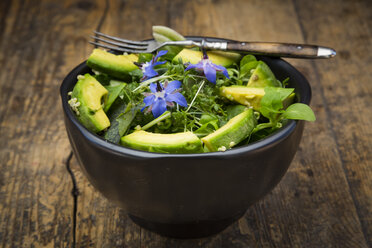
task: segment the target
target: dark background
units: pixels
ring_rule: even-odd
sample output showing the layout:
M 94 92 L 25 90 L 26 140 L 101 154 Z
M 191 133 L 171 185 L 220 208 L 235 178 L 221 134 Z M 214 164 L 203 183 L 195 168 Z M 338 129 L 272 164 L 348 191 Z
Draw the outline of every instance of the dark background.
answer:
M 84 0 L 78 1 L 42 1 L 0 0 L 0 247 L 72 247 L 76 237 L 76 247 L 372 247 L 372 128 L 372 64 L 371 53 L 372 1 L 353 1 L 331 0 L 327 1 L 283 0 L 253 1 L 235 0 L 197 1 L 185 0 L 153 1 L 137 0 L 115 1 Z M 252 206 L 243 218 L 216 236 L 197 240 L 176 240 L 166 238 L 139 228 L 121 210 L 110 203 L 94 190 L 82 174 L 71 151 L 64 127 L 59 96 L 59 85 L 70 70 L 88 57 L 93 47 L 87 43 L 93 30 L 130 39 L 151 38 L 151 25 L 166 25 L 185 35 L 197 35 L 214 36 L 239 40 L 310 43 L 333 47 L 338 51 L 336 58 L 325 60 L 288 60 L 307 77 L 313 88 L 312 107 L 317 117 L 317 122 L 306 124 L 303 140 L 290 169 L 278 186 L 262 200 Z M 79 194 L 72 195 L 72 179 L 76 179 Z

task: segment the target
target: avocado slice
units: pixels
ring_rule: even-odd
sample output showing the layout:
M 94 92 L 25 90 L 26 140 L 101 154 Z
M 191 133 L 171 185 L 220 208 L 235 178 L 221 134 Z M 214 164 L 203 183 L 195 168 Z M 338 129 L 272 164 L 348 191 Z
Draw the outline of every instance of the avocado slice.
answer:
M 132 133 L 121 138 L 121 144 L 124 146 L 140 150 L 152 152 L 165 153 L 203 153 L 202 142 L 196 135 L 191 132 L 176 133 L 168 134 L 153 133 L 140 130 Z
M 259 110 L 260 106 L 260 102 L 265 93 L 264 88 L 241 86 L 230 86 L 228 87 L 221 87 L 220 90 L 220 95 L 225 97 L 230 100 L 233 101 L 237 102 L 246 106 L 253 107 L 254 110 Z
M 269 86 L 276 87 L 280 87 L 280 84 L 275 77 L 275 76 L 269 67 L 265 62 L 261 61 L 259 61 L 253 73 L 250 78 L 248 83 L 247 86 L 252 87 L 264 87 Z
M 213 133 L 201 139 L 208 149 L 208 150 L 213 152 L 218 151 L 225 151 L 233 147 L 238 144 L 249 136 L 254 128 L 257 124 L 257 121 L 255 117 L 252 109 L 248 109 L 229 120 L 225 125 L 218 129 Z
M 233 63 L 237 63 L 240 60 L 241 56 L 240 54 L 231 52 L 213 51 L 208 51 L 207 54 L 210 60 L 215 64 L 227 67 L 231 66 Z M 185 48 L 180 52 L 173 58 L 173 62 L 178 62 L 180 57 L 181 58 L 183 63 L 187 63 L 188 62 L 193 64 L 197 64 L 203 57 L 203 53 L 200 51 L 193 50 Z
M 68 101 L 70 105 L 76 113 L 79 120 L 86 128 L 94 132 L 98 132 L 103 130 L 110 126 L 110 122 L 103 109 L 102 104 L 102 100 L 106 100 L 108 92 L 94 77 L 89 74 L 85 74 L 84 76 L 79 76 L 78 81 L 73 90 L 71 96 L 71 100 Z
M 225 97 L 228 99 L 253 108 L 255 110 L 259 111 L 260 107 L 260 103 L 262 98 L 265 94 L 264 88 L 260 87 L 235 86 L 231 86 L 227 87 L 221 87 L 220 91 L 220 95 Z M 283 106 L 286 108 L 288 106 L 292 103 L 294 99 L 295 93 L 291 93 L 283 102 Z
M 122 55 L 116 55 L 100 49 L 94 49 L 92 54 L 89 57 L 87 61 L 87 66 L 95 70 L 108 74 L 113 77 L 124 80 L 131 78 L 128 73 L 138 68 L 133 62 L 138 62 L 138 56 L 134 54 Z

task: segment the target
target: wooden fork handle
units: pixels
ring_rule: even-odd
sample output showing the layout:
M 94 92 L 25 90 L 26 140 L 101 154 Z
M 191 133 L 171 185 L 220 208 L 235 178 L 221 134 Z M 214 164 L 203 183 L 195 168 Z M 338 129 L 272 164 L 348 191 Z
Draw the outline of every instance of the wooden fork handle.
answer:
M 245 52 L 258 55 L 264 55 L 284 57 L 301 58 L 330 58 L 336 55 L 336 51 L 330 48 L 313 45 L 282 43 L 260 42 L 227 42 L 226 50 L 242 52 Z

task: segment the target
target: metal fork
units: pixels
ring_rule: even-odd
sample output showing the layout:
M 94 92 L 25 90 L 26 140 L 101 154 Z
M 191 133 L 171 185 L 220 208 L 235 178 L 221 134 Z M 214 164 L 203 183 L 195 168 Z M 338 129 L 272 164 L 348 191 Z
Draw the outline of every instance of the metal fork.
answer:
M 136 53 L 151 53 L 165 46 L 199 47 L 203 49 L 215 50 L 232 51 L 247 53 L 258 55 L 262 55 L 282 57 L 303 58 L 309 58 L 313 59 L 318 58 L 330 58 L 336 56 L 336 51 L 331 48 L 314 45 L 302 44 L 263 42 L 246 42 L 225 40 L 221 39 L 221 41 L 208 41 L 208 38 L 201 37 L 201 41 L 192 40 L 176 41 L 169 41 L 162 43 L 160 43 L 154 40 L 138 41 L 129 40 L 107 35 L 94 30 L 95 36 L 90 36 L 95 40 L 88 42 L 94 45 L 119 52 Z

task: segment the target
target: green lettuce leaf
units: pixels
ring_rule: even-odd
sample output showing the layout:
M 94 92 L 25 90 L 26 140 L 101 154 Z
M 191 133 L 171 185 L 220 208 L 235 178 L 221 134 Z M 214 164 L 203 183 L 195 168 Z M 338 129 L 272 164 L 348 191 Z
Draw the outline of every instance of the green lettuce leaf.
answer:
M 317 119 L 316 118 L 313 111 L 312 110 L 308 105 L 301 103 L 296 103 L 291 105 L 284 111 L 283 115 L 282 113 L 282 118 L 298 120 L 314 121 Z

